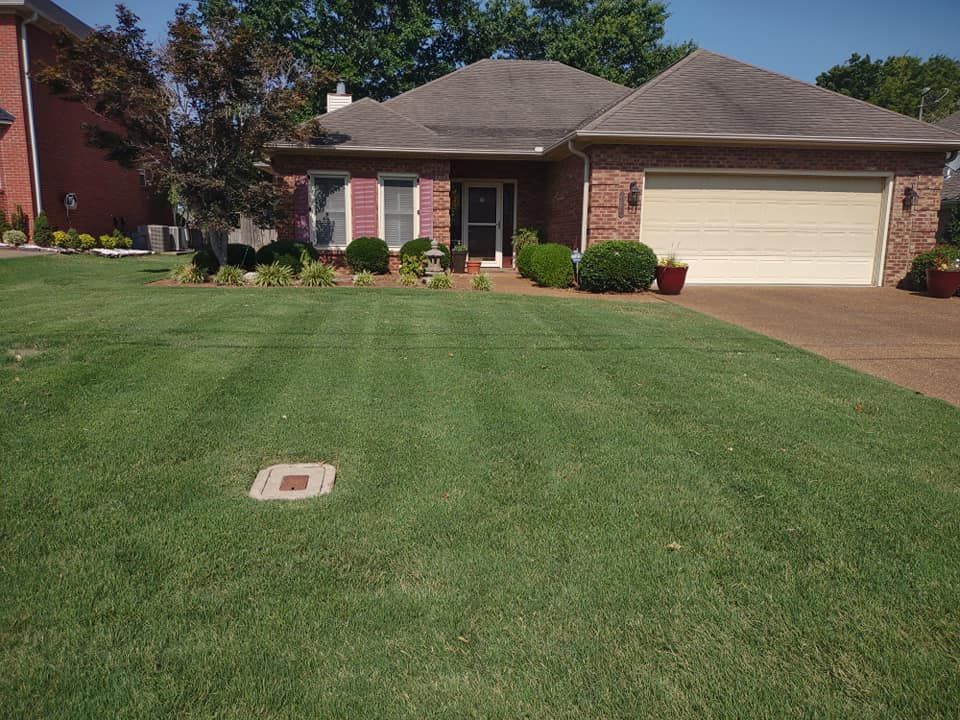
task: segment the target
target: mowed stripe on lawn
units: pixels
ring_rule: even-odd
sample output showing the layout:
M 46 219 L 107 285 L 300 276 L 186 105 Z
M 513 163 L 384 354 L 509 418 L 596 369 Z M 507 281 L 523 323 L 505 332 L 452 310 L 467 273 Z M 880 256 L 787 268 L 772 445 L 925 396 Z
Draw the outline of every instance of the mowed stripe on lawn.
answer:
M 950 717 L 959 695 L 960 594 L 957 478 L 960 414 L 955 409 L 675 306 L 412 290 L 226 290 L 145 287 L 171 260 L 35 259 L 0 261 L 1 349 L 38 345 L 41 354 L 0 366 L 1 535 L 6 558 L 0 569 L 0 704 L 14 716 L 349 717 L 753 717 L 794 715 Z M 272 462 L 322 460 L 339 465 L 334 495 L 307 504 L 256 504 L 244 496 L 257 469 Z

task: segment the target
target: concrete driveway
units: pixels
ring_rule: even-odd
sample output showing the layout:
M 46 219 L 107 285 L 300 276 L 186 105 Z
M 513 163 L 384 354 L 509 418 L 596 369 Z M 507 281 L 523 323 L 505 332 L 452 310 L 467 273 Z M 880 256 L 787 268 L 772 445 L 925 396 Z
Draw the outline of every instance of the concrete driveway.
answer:
M 940 398 L 960 407 L 960 297 L 942 300 L 891 288 L 747 287 L 688 286 L 680 296 L 661 298 L 809 350 L 828 358 L 928 395 Z

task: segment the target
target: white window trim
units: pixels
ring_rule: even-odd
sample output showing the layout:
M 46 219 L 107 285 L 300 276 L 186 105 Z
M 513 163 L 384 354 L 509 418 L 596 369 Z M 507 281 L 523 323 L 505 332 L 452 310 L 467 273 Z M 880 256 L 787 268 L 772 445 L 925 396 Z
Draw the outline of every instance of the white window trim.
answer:
M 385 240 L 385 219 L 384 190 L 384 180 L 394 179 L 413 180 L 414 216 L 414 222 L 413 239 L 419 238 L 421 233 L 420 210 L 420 175 L 408 173 L 378 173 L 378 236 Z
M 310 243 L 319 250 L 328 249 L 336 249 L 341 250 L 346 248 L 353 238 L 352 233 L 352 202 L 351 177 L 349 172 L 337 170 L 310 170 L 308 174 L 308 191 L 310 234 Z M 345 234 L 345 243 L 341 245 L 331 244 L 321 246 L 317 244 L 316 231 L 316 213 L 312 185 L 315 177 L 328 178 L 339 178 L 344 180 L 345 196 L 344 200 L 345 204 L 346 229 Z

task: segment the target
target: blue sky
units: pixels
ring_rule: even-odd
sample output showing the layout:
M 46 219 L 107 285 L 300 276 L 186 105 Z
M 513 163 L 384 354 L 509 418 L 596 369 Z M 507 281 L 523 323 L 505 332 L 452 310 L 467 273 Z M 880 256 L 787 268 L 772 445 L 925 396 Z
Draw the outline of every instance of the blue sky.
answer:
M 854 51 L 878 57 L 908 53 L 924 56 L 940 53 L 960 57 L 960 0 L 791 0 L 672 0 L 669 5 L 672 16 L 667 25 L 668 41 L 694 39 L 700 46 L 794 77 L 812 82 L 818 73 L 844 60 Z M 125 0 L 126 5 L 142 18 L 151 39 L 159 39 L 177 4 L 176 0 Z M 111 23 L 113 3 L 108 0 L 57 0 L 61 5 L 89 24 Z

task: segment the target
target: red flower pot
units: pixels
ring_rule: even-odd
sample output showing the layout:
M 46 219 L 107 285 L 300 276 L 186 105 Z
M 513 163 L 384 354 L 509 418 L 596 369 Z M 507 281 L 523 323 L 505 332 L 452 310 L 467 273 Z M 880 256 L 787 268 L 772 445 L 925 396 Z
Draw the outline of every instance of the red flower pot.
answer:
M 954 295 L 960 287 L 960 271 L 927 269 L 926 274 L 927 292 L 931 297 L 940 298 L 948 298 Z
M 467 268 L 467 273 L 473 275 L 479 274 L 481 270 L 481 260 L 468 260 L 466 264 Z
M 685 283 L 685 279 L 688 267 L 664 267 L 658 266 L 656 269 L 656 279 L 659 290 L 661 294 L 672 295 L 679 295 Z

